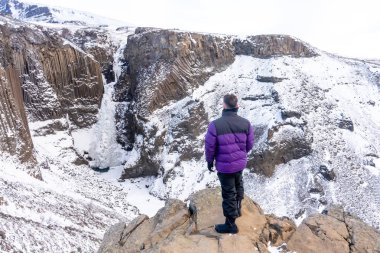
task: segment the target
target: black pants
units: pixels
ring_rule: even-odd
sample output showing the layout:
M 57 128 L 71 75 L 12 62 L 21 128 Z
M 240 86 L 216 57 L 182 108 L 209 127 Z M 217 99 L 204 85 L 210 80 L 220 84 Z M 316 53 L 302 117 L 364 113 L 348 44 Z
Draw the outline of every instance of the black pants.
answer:
M 244 197 L 244 188 L 243 184 L 242 171 L 234 173 L 222 173 L 218 172 L 218 176 L 221 184 L 222 192 L 223 203 L 222 204 L 224 216 L 234 218 L 238 217 L 237 202 L 242 200 Z

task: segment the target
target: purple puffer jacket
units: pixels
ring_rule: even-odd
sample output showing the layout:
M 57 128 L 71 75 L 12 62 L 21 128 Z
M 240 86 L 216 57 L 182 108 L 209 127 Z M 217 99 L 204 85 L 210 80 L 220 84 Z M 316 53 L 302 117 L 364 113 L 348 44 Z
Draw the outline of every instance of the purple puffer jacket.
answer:
M 218 172 L 225 173 L 233 173 L 241 171 L 246 167 L 247 161 L 247 153 L 252 149 L 254 142 L 254 132 L 252 126 L 248 120 L 237 115 L 237 109 L 224 109 L 221 118 L 215 120 L 209 124 L 207 133 L 205 139 L 205 153 L 207 162 L 210 163 L 216 160 L 216 168 Z

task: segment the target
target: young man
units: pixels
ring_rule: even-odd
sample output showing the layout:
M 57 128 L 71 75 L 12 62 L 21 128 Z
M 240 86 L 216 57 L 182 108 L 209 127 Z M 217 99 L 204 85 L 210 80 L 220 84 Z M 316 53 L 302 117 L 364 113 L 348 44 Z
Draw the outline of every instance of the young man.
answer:
M 236 96 L 232 94 L 226 94 L 223 99 L 223 107 L 222 116 L 209 124 L 207 133 L 205 139 L 205 151 L 208 168 L 213 173 L 214 159 L 216 162 L 216 168 L 221 185 L 223 202 L 222 204 L 224 216 L 226 217 L 225 224 L 219 224 L 215 226 L 215 230 L 220 233 L 238 233 L 238 229 L 235 223 L 236 218 L 241 216 L 241 202 L 244 197 L 244 192 L 242 176 L 242 170 L 246 167 L 247 159 L 247 153 L 253 148 L 254 138 L 253 128 L 251 124 L 248 120 L 237 115 L 238 107 L 238 100 Z

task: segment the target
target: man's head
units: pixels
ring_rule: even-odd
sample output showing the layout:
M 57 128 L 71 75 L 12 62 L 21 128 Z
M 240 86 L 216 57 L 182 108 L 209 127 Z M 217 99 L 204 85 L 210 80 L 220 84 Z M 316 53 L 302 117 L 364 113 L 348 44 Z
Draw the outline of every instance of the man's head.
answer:
M 229 109 L 238 108 L 238 101 L 237 97 L 233 94 L 228 94 L 223 97 L 223 108 L 225 109 Z

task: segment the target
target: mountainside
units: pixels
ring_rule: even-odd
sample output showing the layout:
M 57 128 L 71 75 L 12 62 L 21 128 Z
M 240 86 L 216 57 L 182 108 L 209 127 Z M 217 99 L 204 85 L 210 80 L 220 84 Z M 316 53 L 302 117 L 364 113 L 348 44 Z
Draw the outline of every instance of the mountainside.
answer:
M 117 27 L 111 21 L 104 26 L 95 15 L 88 24 L 80 12 L 74 11 L 58 20 L 54 9 L 10 0 L 1 2 L 0 9 L 7 17 L 0 17 L 1 62 L 0 99 L 0 252 L 95 252 L 101 243 L 103 234 L 113 224 L 122 221 L 116 228 L 119 232 L 136 226 L 123 227 L 138 216 L 142 223 L 155 224 L 155 234 L 149 245 L 156 250 L 166 242 L 175 246 L 178 242 L 213 245 L 218 241 L 196 233 L 189 238 L 167 236 L 178 229 L 172 226 L 167 232 L 160 231 L 159 215 L 148 220 L 142 213 L 153 217 L 167 199 L 176 198 L 184 223 L 193 219 L 182 203 L 194 192 L 219 185 L 216 174 L 207 171 L 203 149 L 205 132 L 209 123 L 221 115 L 223 94 L 234 93 L 239 97 L 239 114 L 252 122 L 255 130 L 255 145 L 244 173 L 246 194 L 256 202 L 254 214 L 259 213 L 265 227 L 270 227 L 267 213 L 282 217 L 296 238 L 304 234 L 317 244 L 324 240 L 320 232 L 331 219 L 320 214 L 341 205 L 339 213 L 360 223 L 360 228 L 368 231 L 380 228 L 380 139 L 380 66 L 379 62 L 344 58 L 321 51 L 298 39 L 287 35 L 260 35 L 241 37 L 152 28 Z M 378 232 L 366 234 L 357 243 L 349 223 L 335 217 L 339 232 L 328 226 L 328 236 L 337 234 L 343 249 L 378 237 Z M 257 243 L 274 252 L 281 243 L 292 244 L 289 238 L 276 242 L 270 237 L 262 237 Z M 310 252 L 298 244 L 297 252 Z M 112 231 L 107 240 L 117 242 Z M 282 220 L 271 215 L 274 223 Z M 228 240 L 226 247 L 233 245 Z
M 78 25 L 82 26 L 87 25 L 115 25 L 122 26 L 123 22 L 85 12 L 76 10 L 59 7 L 44 6 L 40 4 L 27 3 L 23 1 L 13 0 L 0 0 L 0 15 L 7 16 L 17 19 L 30 22 L 58 24 L 74 25 Z
M 205 167 L 203 149 L 203 138 L 208 123 L 221 114 L 221 99 L 224 94 L 232 92 L 240 98 L 239 114 L 249 119 L 254 124 L 256 143 L 253 151 L 249 156 L 248 168 L 252 173 L 246 173 L 247 192 L 267 210 L 278 215 L 285 215 L 295 219 L 323 209 L 334 203 L 338 203 L 375 226 L 379 226 L 380 188 L 376 182 L 379 176 L 379 98 L 379 64 L 342 58 L 322 52 L 292 37 L 279 35 L 268 35 L 254 36 L 243 39 L 234 37 L 152 29 L 137 29 L 135 35 L 129 37 L 124 53 L 128 65 L 116 86 L 116 95 L 122 101 L 127 101 L 129 105 L 118 108 L 117 125 L 120 143 L 139 155 L 128 156 L 122 179 L 154 174 L 157 178 L 149 190 L 152 194 L 165 199 L 171 197 L 184 199 L 192 192 L 203 187 L 217 184 L 216 176 L 209 174 Z

